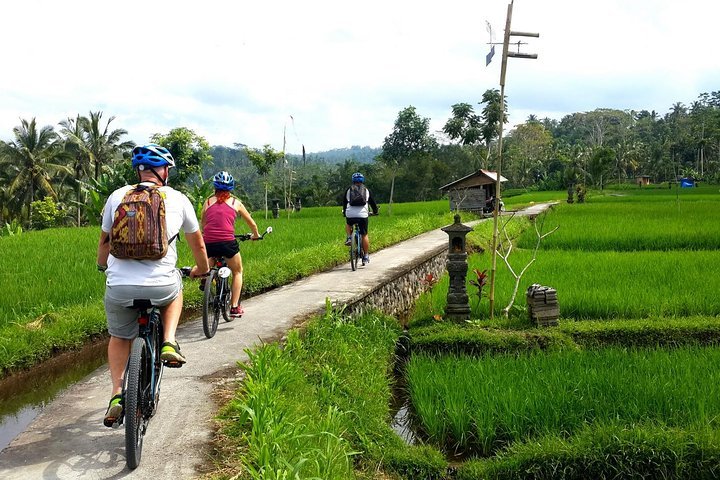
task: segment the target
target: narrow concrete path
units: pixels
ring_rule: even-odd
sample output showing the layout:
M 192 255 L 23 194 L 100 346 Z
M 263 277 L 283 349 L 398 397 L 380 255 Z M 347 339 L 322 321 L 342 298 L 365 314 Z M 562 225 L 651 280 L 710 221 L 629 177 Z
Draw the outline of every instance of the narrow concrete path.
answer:
M 186 479 L 197 476 L 199 467 L 207 462 L 212 431 L 212 419 L 217 409 L 211 397 L 215 382 L 222 380 L 229 369 L 248 359 L 243 349 L 278 339 L 297 322 L 324 310 L 327 297 L 337 304 L 350 303 L 410 266 L 447 248 L 448 236 L 440 230 L 434 230 L 372 254 L 370 265 L 351 272 L 348 263 L 244 301 L 246 315 L 228 324 L 222 321 L 214 338 L 205 339 L 200 321 L 188 322 L 178 329 L 178 339 L 189 361 L 182 369 L 165 369 L 159 411 L 151 422 L 145 439 L 141 464 L 134 472 L 125 468 L 124 429 L 108 429 L 101 425 L 109 395 L 109 373 L 105 365 L 64 392 L 46 407 L 21 435 L 0 453 L 0 479 L 112 479 L 119 478 L 160 479 L 169 478 Z M 532 215 L 542 212 L 550 204 L 538 204 L 521 213 Z

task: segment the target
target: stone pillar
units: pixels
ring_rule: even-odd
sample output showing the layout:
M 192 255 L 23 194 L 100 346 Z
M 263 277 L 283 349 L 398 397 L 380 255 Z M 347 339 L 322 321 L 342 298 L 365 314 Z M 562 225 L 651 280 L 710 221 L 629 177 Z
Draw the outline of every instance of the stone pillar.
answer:
M 272 206 L 272 210 L 273 218 L 278 218 L 279 216 L 279 200 L 277 199 L 273 199 L 272 201 L 273 205 Z
M 454 218 L 455 222 L 451 225 L 441 229 L 449 235 L 449 247 L 447 261 L 447 268 L 449 276 L 449 286 L 447 298 L 446 316 L 451 319 L 458 320 L 464 320 L 470 318 L 470 309 L 468 296 L 466 290 L 466 275 L 468 269 L 466 247 L 466 236 L 468 232 L 472 231 L 472 228 L 465 225 L 460 222 L 460 215 L 456 214 Z

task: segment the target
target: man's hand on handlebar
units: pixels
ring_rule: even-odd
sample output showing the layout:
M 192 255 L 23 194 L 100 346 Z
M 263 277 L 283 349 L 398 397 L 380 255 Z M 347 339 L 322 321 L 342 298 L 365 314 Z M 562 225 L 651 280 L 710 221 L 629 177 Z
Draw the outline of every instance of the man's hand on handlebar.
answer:
M 201 278 L 206 277 L 209 273 L 209 271 L 203 273 L 199 273 L 197 265 L 194 265 L 191 270 L 189 274 L 190 278 Z

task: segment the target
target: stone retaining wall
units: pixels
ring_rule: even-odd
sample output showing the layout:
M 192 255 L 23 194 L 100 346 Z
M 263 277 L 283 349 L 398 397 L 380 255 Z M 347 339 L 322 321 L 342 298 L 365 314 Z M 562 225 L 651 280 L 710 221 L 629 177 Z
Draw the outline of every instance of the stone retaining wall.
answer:
M 431 283 L 426 280 L 430 274 L 436 279 L 440 278 L 446 271 L 447 255 L 447 246 L 432 252 L 429 256 L 409 266 L 405 270 L 397 272 L 383 283 L 370 292 L 346 304 L 346 310 L 358 315 L 370 310 L 379 310 L 389 315 L 398 316 L 410 311 L 421 294 L 430 289 Z

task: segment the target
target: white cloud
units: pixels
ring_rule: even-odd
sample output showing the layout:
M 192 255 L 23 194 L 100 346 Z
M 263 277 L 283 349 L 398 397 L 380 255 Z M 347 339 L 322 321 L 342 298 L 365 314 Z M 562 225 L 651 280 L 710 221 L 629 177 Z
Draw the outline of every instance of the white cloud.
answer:
M 400 110 L 411 104 L 439 130 L 456 102 L 477 103 L 486 89 L 499 87 L 500 46 L 490 67 L 483 65 L 489 47 L 485 21 L 491 21 L 498 41 L 502 41 L 507 1 L 454 0 L 430 3 L 404 0 L 351 3 L 322 0 L 307 2 L 280 0 L 260 2 L 128 1 L 118 4 L 85 0 L 66 1 L 32 0 L 5 5 L 0 25 L 0 44 L 4 45 L 4 71 L 0 76 L 0 138 L 8 138 L 20 118 L 37 117 L 40 124 L 54 124 L 67 117 L 97 109 L 116 116 L 114 127 L 127 129 L 132 140 L 143 143 L 151 134 L 179 126 L 190 127 L 214 144 L 282 145 L 283 128 L 291 129 L 290 114 L 295 118 L 295 130 L 288 134 L 288 151 L 298 152 L 304 142 L 309 152 L 353 145 L 380 146 Z M 519 0 L 514 3 L 512 30 L 540 32 L 540 39 L 527 39 L 521 50 L 539 54 L 538 60 L 509 59 L 506 87 L 511 122 L 521 122 L 531 113 L 559 118 L 568 113 L 601 107 L 657 109 L 662 114 L 676 101 L 691 102 L 702 92 L 719 89 L 720 61 L 711 51 L 720 2 L 655 0 L 551 0 L 543 1 Z

